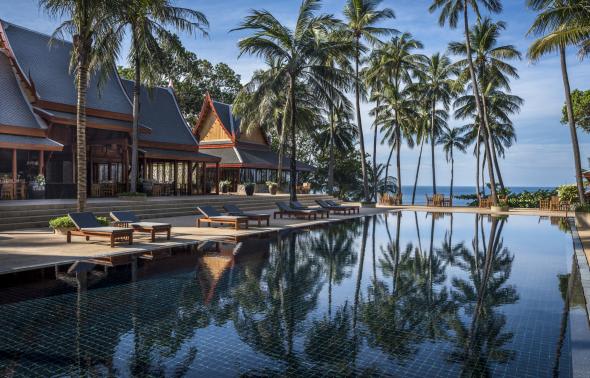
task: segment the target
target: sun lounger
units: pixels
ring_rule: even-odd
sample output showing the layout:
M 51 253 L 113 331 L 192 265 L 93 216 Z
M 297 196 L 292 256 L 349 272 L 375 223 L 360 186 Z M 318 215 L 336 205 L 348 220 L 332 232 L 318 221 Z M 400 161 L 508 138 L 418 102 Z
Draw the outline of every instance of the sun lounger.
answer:
M 75 225 L 76 229 L 67 232 L 67 243 L 71 243 L 71 236 L 73 235 L 86 237 L 87 242 L 91 236 L 110 238 L 110 246 L 114 247 L 116 241 L 128 241 L 129 246 L 133 244 L 133 228 L 109 227 L 102 226 L 96 218 L 91 212 L 81 212 L 79 213 L 72 213 L 68 214 L 69 217 Z
M 171 230 L 171 224 L 166 223 L 144 222 L 140 221 L 134 213 L 130 211 L 113 211 L 109 214 L 114 221 L 114 226 L 119 227 L 132 228 L 136 232 L 151 233 L 151 241 L 154 242 L 157 233 L 166 233 L 167 240 L 170 240 Z
M 235 216 L 244 216 L 253 221 L 257 221 L 260 227 L 262 221 L 266 221 L 266 225 L 269 226 L 270 218 L 270 214 L 253 213 L 245 212 L 236 205 L 230 204 L 226 204 L 222 206 L 226 212 L 230 215 Z
M 294 209 L 284 202 L 276 202 L 276 204 L 279 209 L 280 210 L 273 212 L 273 216 L 276 220 L 277 213 L 282 220 L 284 215 L 291 217 L 304 217 L 309 219 L 313 216 L 314 219 L 317 219 L 318 212 L 314 210 L 308 210 Z
M 324 209 L 320 207 L 320 208 L 315 207 L 315 208 L 310 207 L 302 205 L 299 201 L 290 201 L 290 204 L 292 208 L 299 210 L 308 210 L 317 211 L 322 217 L 323 218 L 324 213 L 328 219 L 329 217 L 329 210 Z
M 315 200 L 316 203 L 326 210 L 331 211 L 336 214 L 349 214 L 354 212 L 354 209 L 348 207 L 336 206 L 331 205 L 325 201 L 323 200 Z
M 339 204 L 331 200 L 325 200 L 325 202 L 332 206 L 336 207 L 345 208 L 352 210 L 354 214 L 354 212 L 358 213 L 360 212 L 360 208 L 359 206 L 349 205 L 345 205 Z
M 197 227 L 201 227 L 201 223 L 208 223 L 210 227 L 212 223 L 227 224 L 234 225 L 235 229 L 240 229 L 241 224 L 245 225 L 245 228 L 248 228 L 248 217 L 243 216 L 225 215 L 221 214 L 210 205 L 203 205 L 196 208 L 203 214 L 203 217 L 197 219 Z

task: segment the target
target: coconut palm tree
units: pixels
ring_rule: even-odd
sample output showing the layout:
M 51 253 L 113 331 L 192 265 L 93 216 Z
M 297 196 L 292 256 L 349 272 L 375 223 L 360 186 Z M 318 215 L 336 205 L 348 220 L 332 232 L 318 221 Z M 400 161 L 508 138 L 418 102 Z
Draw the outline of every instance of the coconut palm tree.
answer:
M 320 6 L 320 0 L 304 0 L 301 5 L 295 25 L 293 29 L 283 24 L 267 11 L 263 10 L 252 10 L 239 27 L 233 30 L 249 30 L 254 34 L 239 41 L 240 56 L 244 54 L 253 54 L 269 60 L 276 60 L 280 61 L 278 76 L 282 77 L 286 84 L 285 92 L 287 96 L 286 105 L 287 123 L 285 127 L 290 131 L 290 147 L 291 151 L 290 174 L 290 200 L 296 200 L 296 185 L 297 181 L 296 160 L 297 145 L 296 147 L 297 104 L 296 87 L 300 85 L 305 85 L 310 93 L 314 93 L 316 105 L 321 106 L 329 103 L 329 99 L 337 96 L 344 96 L 343 92 L 348 82 L 348 75 L 342 70 L 324 64 L 327 55 L 336 53 L 344 44 L 343 42 L 330 41 L 320 37 L 319 29 L 325 31 L 336 24 L 337 20 L 331 15 L 315 15 Z
M 395 33 L 395 29 L 375 26 L 381 22 L 395 17 L 393 10 L 388 8 L 378 9 L 382 0 L 347 0 L 343 12 L 345 19 L 346 29 L 354 44 L 353 56 L 355 68 L 354 72 L 355 94 L 356 116 L 361 156 L 361 165 L 363 180 L 363 191 L 365 200 L 369 202 L 370 196 L 365 155 L 364 137 L 363 132 L 360 109 L 361 92 L 362 92 L 359 67 L 366 48 L 363 42 L 367 42 L 373 45 L 377 42 L 379 36 Z
M 84 0 L 40 0 L 40 6 L 52 17 L 66 18 L 54 32 L 52 38 L 60 38 L 67 34 L 72 36 L 73 46 L 71 53 L 70 69 L 75 73 L 77 97 L 76 110 L 77 115 L 76 126 L 76 174 L 77 196 L 77 211 L 84 211 L 87 196 L 86 149 L 86 103 L 88 84 L 91 76 L 99 71 L 102 78 L 106 75 L 114 73 L 116 68 L 115 59 L 119 52 L 118 45 L 110 42 L 115 29 L 113 10 L 119 5 L 117 0 L 102 0 L 98 1 Z
M 470 32 L 475 60 L 476 73 L 480 82 L 482 89 L 481 93 L 482 105 L 485 111 L 492 130 L 490 147 L 492 161 L 501 189 L 504 190 L 504 184 L 499 166 L 494 134 L 495 118 L 494 110 L 489 102 L 491 93 L 510 92 L 510 78 L 519 79 L 518 70 L 508 62 L 512 60 L 521 60 L 521 55 L 514 45 L 498 45 L 498 40 L 500 36 L 500 32 L 504 30 L 506 26 L 504 22 L 494 22 L 488 18 L 484 18 L 477 23 Z M 456 55 L 466 56 L 467 52 L 465 42 L 450 42 L 449 51 Z M 469 75 L 467 58 L 457 61 L 454 65 L 461 70 L 461 79 L 467 78 Z M 512 112 L 503 114 L 513 114 L 519 110 L 519 105 Z M 520 105 L 523 101 L 518 97 Z M 505 122 L 511 122 L 508 118 Z
M 432 13 L 441 8 L 439 23 L 441 27 L 448 23 L 451 28 L 456 28 L 461 17 L 463 18 L 466 52 L 472 89 L 476 102 L 478 116 L 484 126 L 483 135 L 487 150 L 489 143 L 488 136 L 491 132 L 485 112 L 481 102 L 480 89 L 473 60 L 472 53 L 469 23 L 469 9 L 471 8 L 478 17 L 480 16 L 480 7 L 482 6 L 492 13 L 497 13 L 501 12 L 502 8 L 501 0 L 433 0 L 429 10 Z M 491 155 L 487 153 L 489 176 L 490 176 L 492 204 L 497 205 L 498 203 L 494 173 L 492 167 Z
M 461 132 L 461 128 L 453 128 L 445 127 L 442 132 L 438 139 L 437 144 L 441 145 L 445 154 L 446 160 L 451 163 L 450 199 L 452 205 L 453 195 L 454 169 L 454 151 L 455 149 L 461 152 L 465 152 L 466 147 L 465 140 Z
M 130 178 L 130 191 L 135 192 L 136 188 L 138 171 L 138 134 L 140 99 L 139 100 L 143 74 L 145 83 L 151 86 L 160 78 L 160 73 L 168 69 L 162 66 L 166 54 L 162 47 L 163 43 L 173 47 L 177 41 L 176 35 L 169 31 L 167 27 L 172 27 L 181 31 L 191 33 L 198 31 L 207 36 L 206 28 L 209 24 L 207 19 L 203 13 L 187 8 L 173 6 L 169 0 L 128 0 L 121 3 L 120 7 L 115 12 L 118 18 L 119 27 L 117 33 L 119 37 L 113 36 L 112 42 L 120 41 L 125 28 L 129 27 L 131 31 L 131 46 L 128 58 L 134 70 L 132 150 Z
M 557 51 L 559 53 L 563 85 L 565 94 L 565 100 L 569 129 L 573 152 L 575 173 L 579 199 L 581 204 L 586 204 L 584 192 L 579 144 L 573 110 L 566 55 L 566 48 L 571 45 L 582 46 L 581 52 L 587 54 L 590 43 L 590 2 L 586 1 L 551 0 L 528 0 L 528 5 L 539 13 L 528 32 L 530 34 L 540 36 L 530 47 L 527 55 L 533 61 L 537 61 L 544 55 Z
M 445 112 L 449 109 L 450 102 L 453 96 L 453 91 L 455 68 L 448 57 L 439 53 L 435 53 L 426 60 L 422 73 L 420 87 L 421 95 L 425 96 L 429 104 L 430 122 L 429 130 L 430 134 L 432 177 L 433 194 L 437 194 L 436 183 L 435 154 L 435 147 L 436 141 L 441 131 L 440 124 L 436 121 L 437 113 L 437 104 L 441 104 Z

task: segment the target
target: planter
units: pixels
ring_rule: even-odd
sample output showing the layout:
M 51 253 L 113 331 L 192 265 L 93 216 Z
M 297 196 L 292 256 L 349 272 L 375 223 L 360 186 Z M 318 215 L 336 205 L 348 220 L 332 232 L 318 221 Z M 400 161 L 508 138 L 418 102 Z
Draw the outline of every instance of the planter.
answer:
M 509 211 L 509 207 L 507 206 L 491 206 L 491 211 L 492 213 L 507 212 Z
M 43 189 L 39 190 L 33 189 L 31 191 L 31 199 L 44 199 L 45 197 L 45 190 Z
M 65 227 L 61 228 L 58 228 L 54 229 L 54 234 L 63 235 L 67 235 L 68 231 L 72 231 L 76 229 L 75 227 Z
M 245 188 L 245 192 L 247 196 L 253 196 L 255 189 L 254 185 L 246 185 Z
M 221 192 L 225 194 L 227 194 L 229 189 L 227 186 L 222 186 L 221 188 Z
M 277 186 L 269 186 L 268 189 L 269 189 L 269 193 L 272 195 L 276 195 L 277 194 L 277 190 L 278 190 Z
M 376 207 L 376 203 L 371 201 L 367 202 L 361 202 L 361 207 L 364 208 L 374 208 Z

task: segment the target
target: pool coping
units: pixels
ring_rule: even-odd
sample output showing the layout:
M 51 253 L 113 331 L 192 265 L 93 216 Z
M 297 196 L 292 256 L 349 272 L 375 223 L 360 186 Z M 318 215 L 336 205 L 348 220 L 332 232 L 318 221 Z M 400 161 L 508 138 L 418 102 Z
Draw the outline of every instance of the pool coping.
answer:
M 576 224 L 575 218 L 571 217 L 567 219 L 569 221 L 576 261 L 580 275 L 581 282 L 586 304 L 586 313 L 590 322 L 590 263 L 587 258 L 581 238 L 580 238 Z

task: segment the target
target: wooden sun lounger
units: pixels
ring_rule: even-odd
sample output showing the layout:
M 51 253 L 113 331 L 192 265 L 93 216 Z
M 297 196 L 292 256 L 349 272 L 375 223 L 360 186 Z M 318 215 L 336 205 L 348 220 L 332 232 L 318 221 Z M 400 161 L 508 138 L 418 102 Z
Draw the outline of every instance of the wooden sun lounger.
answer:
M 224 215 L 220 213 L 211 206 L 207 205 L 196 207 L 203 215 L 205 217 L 197 218 L 197 227 L 201 227 L 201 223 L 207 223 L 210 227 L 212 223 L 233 225 L 237 231 L 239 229 L 241 224 L 245 225 L 245 228 L 248 228 L 248 217 L 242 216 Z
M 269 226 L 270 224 L 270 214 L 253 213 L 245 212 L 236 205 L 230 204 L 226 204 L 222 206 L 228 214 L 232 216 L 244 216 L 248 218 L 248 220 L 257 221 L 259 228 L 262 221 L 266 221 L 266 225 Z
M 302 205 L 299 201 L 292 201 L 290 202 L 291 208 L 298 210 L 304 210 L 317 211 L 321 216 L 323 219 L 324 213 L 328 219 L 330 211 L 322 208 L 318 208 L 316 207 L 314 208 Z
M 315 200 L 316 204 L 317 202 L 322 208 L 337 214 L 349 214 L 353 212 L 355 211 L 351 208 L 346 207 L 336 206 L 329 205 L 326 201 L 320 200 Z
M 136 232 L 151 233 L 151 242 L 155 242 L 156 233 L 166 233 L 166 239 L 170 241 L 171 233 L 171 224 L 166 223 L 144 222 L 140 221 L 134 213 L 130 211 L 113 211 L 109 214 L 114 221 L 113 225 L 117 227 L 132 228 Z
M 317 219 L 318 211 L 308 210 L 301 210 L 295 209 L 291 207 L 284 202 L 276 202 L 276 204 L 279 209 L 280 210 L 273 213 L 273 218 L 276 219 L 277 213 L 282 220 L 284 215 L 291 217 L 302 217 L 307 218 L 311 220 L 312 215 L 314 220 Z
M 76 227 L 76 230 L 71 230 L 67 232 L 67 243 L 71 243 L 71 236 L 84 236 L 88 242 L 91 236 L 101 237 L 110 239 L 110 247 L 115 247 L 115 241 L 128 241 L 129 246 L 133 244 L 133 229 L 129 228 L 111 227 L 102 226 L 91 212 L 83 212 L 79 213 L 70 213 L 68 215 Z
M 325 202 L 332 206 L 336 207 L 345 208 L 349 209 L 353 211 L 353 213 L 356 212 L 357 214 L 360 213 L 360 208 L 359 206 L 349 205 L 342 205 L 335 202 L 331 200 L 325 200 Z

